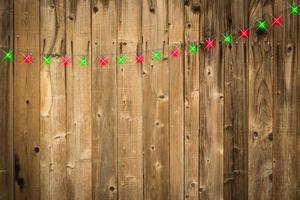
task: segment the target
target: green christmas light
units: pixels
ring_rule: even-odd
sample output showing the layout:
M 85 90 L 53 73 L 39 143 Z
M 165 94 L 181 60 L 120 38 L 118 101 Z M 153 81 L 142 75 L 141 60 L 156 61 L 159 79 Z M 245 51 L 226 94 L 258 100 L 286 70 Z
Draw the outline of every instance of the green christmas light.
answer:
M 85 67 L 88 63 L 87 58 L 86 56 L 82 56 L 80 60 L 80 65 L 81 67 Z
M 52 64 L 52 57 L 49 55 L 43 57 L 43 62 L 45 65 L 49 65 Z
M 189 50 L 190 54 L 194 54 L 197 53 L 198 49 L 196 44 L 190 44 L 189 46 Z
M 152 59 L 156 61 L 162 60 L 161 59 L 161 53 L 158 51 L 154 51 L 153 54 Z
M 230 45 L 232 42 L 232 35 L 227 33 L 223 35 L 223 40 L 226 45 Z
M 257 23 L 257 30 L 260 31 L 266 31 L 267 27 L 267 24 L 265 20 L 259 20 Z
M 4 57 L 3 55 L 4 59 L 4 60 L 8 61 L 12 61 L 13 57 L 13 51 L 11 50 L 7 50 L 9 51 L 4 51 Z
M 295 15 L 299 14 L 299 6 L 296 4 L 292 4 L 290 7 L 290 14 Z
M 117 63 L 120 64 L 125 64 L 126 62 L 125 56 L 123 55 L 119 55 L 117 58 Z

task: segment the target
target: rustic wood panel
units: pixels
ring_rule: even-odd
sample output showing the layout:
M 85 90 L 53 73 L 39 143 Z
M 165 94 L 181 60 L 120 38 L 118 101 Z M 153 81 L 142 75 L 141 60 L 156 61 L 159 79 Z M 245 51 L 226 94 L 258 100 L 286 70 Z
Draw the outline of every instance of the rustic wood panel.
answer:
M 40 178 L 39 161 L 40 157 L 39 148 L 39 142 L 40 136 L 39 131 L 40 125 L 39 121 L 40 117 L 40 69 L 39 30 L 40 26 L 39 19 L 39 1 L 32 0 L 20 1 L 14 5 L 14 12 L 18 14 L 14 14 L 14 44 L 16 51 L 14 62 L 14 115 L 19 117 L 14 117 L 14 134 L 15 166 L 15 199 L 40 199 Z M 30 64 L 24 64 L 22 58 L 25 53 L 31 54 L 33 57 L 33 62 Z
M 41 61 L 40 72 L 40 155 L 41 153 L 40 162 L 40 198 L 45 200 L 56 199 L 67 199 L 66 180 L 66 167 L 67 163 L 66 158 L 66 139 L 67 135 L 66 128 L 66 91 L 65 70 L 61 65 L 61 55 L 65 53 L 65 1 L 61 0 L 53 2 L 43 0 L 40 4 L 40 44 L 41 59 L 44 57 L 51 56 L 52 62 L 49 66 Z
M 169 132 L 170 154 L 170 199 L 175 200 L 184 199 L 184 130 L 184 54 L 182 46 L 184 42 L 184 2 L 179 0 L 173 0 L 168 2 L 169 37 L 169 51 L 179 48 L 181 52 L 177 58 L 169 58 L 169 86 L 170 84 L 169 93 L 170 98 L 169 111 L 169 118 L 170 128 Z
M 184 122 L 185 136 L 184 161 L 184 195 L 186 199 L 199 199 L 199 161 L 199 102 L 199 86 L 200 88 L 199 80 L 200 76 L 199 59 L 199 51 L 196 53 L 190 53 L 189 51 L 190 45 L 196 45 L 198 49 L 198 42 L 200 38 L 200 22 L 201 0 L 192 0 L 186 2 L 185 7 L 185 43 L 187 44 L 186 49 L 185 56 L 184 87 Z
M 0 49 L 14 46 L 15 60 L 10 64 L 1 59 L 0 64 L 0 200 L 21 199 L 108 199 L 148 200 L 217 199 L 300 199 L 299 159 L 300 87 L 299 80 L 299 38 L 300 16 L 289 14 L 291 1 L 281 0 L 214 0 L 74 0 L 8 1 L 0 0 Z M 269 26 L 266 32 L 256 31 L 256 21 L 264 18 Z M 273 15 L 283 16 L 283 27 L 273 27 L 271 23 Z M 250 38 L 246 40 L 239 38 L 238 30 L 250 26 Z M 204 48 L 203 41 L 208 38 L 215 39 L 216 48 L 209 50 Z M 232 33 L 233 43 L 227 47 L 222 41 L 224 33 Z M 33 54 L 33 64 L 24 64 L 22 59 L 23 53 Z M 109 66 L 100 67 L 99 58 L 103 56 L 109 57 Z M 156 62 L 152 57 L 153 49 L 162 52 L 162 59 Z M 189 53 L 189 45 L 198 42 L 198 52 L 194 54 Z M 65 67 L 60 60 L 66 55 L 71 57 L 71 64 Z M 136 54 L 143 54 L 145 58 L 144 64 L 137 64 L 135 58 Z M 43 57 L 49 53 L 53 61 L 50 65 L 43 64 Z M 127 64 L 117 64 L 117 56 L 124 54 Z M 172 58 L 169 52 L 176 48 L 180 49 L 180 56 Z M 88 63 L 85 67 L 79 64 L 81 56 L 86 56 Z M 299 4 L 299 0 L 292 1 Z
M 13 133 L 13 68 L 12 61 L 8 62 L 4 60 L 1 60 L 0 65 L 0 123 L 0 188 L 0 200 L 4 200 L 13 199 Z M 13 2 L 10 1 L 0 0 L 0 27 L 2 27 L 0 33 L 0 42 L 1 54 L 2 54 L 9 49 L 13 49 Z
M 251 29 L 249 52 L 249 134 L 248 132 L 249 158 L 249 199 L 271 199 L 272 187 L 272 152 L 273 124 L 272 126 L 273 118 L 273 81 L 273 68 L 272 53 L 273 43 L 271 27 L 269 24 L 267 32 L 257 31 L 256 24 L 258 20 L 265 20 L 270 21 L 273 15 L 272 11 L 273 7 L 271 1 L 263 2 L 256 0 L 250 1 L 249 14 L 249 25 Z
M 144 199 L 169 200 L 169 179 L 169 131 L 169 79 L 168 50 L 168 11 L 167 13 L 168 6 L 167 1 L 153 0 L 155 1 L 149 1 L 143 0 L 143 32 L 145 63 L 143 66 L 143 130 L 144 138 L 143 142 L 144 156 Z M 152 58 L 154 48 L 161 53 L 162 60 L 158 61 Z
M 275 14 L 280 13 L 283 15 L 284 25 L 282 30 L 278 29 L 274 29 L 274 42 L 276 46 L 274 50 L 275 61 L 274 66 L 274 128 L 273 168 L 274 172 L 273 177 L 273 195 L 272 199 L 297 199 L 297 191 L 299 191 L 299 185 L 297 175 L 298 169 L 298 162 L 299 156 L 297 150 L 299 144 L 297 142 L 299 138 L 298 122 L 299 122 L 297 105 L 299 100 L 297 95 L 299 82 L 297 57 L 299 57 L 297 41 L 299 30 L 297 27 L 297 17 L 289 14 L 289 9 L 290 5 L 285 1 L 277 1 L 274 6 Z
M 225 30 L 223 34 L 227 33 L 232 35 L 233 41 L 231 45 L 222 44 L 224 47 L 224 70 L 225 75 L 224 92 L 225 103 L 224 112 L 224 174 L 224 199 L 247 199 L 248 195 L 248 186 L 247 173 L 248 167 L 247 158 L 248 124 L 248 75 L 247 55 L 248 41 L 240 39 L 238 33 L 239 28 L 247 27 L 248 24 L 246 12 L 247 12 L 248 1 L 231 0 L 226 1 L 224 17 L 225 23 Z M 219 36 L 223 39 L 224 35 Z
M 223 153 L 224 151 L 223 144 L 224 96 L 224 76 L 223 47 L 220 45 L 218 40 L 214 40 L 217 45 L 213 50 L 206 49 L 202 52 L 204 56 L 202 62 L 200 69 L 200 199 L 222 199 L 223 195 Z M 204 27 L 201 37 L 204 39 L 212 39 L 219 38 L 219 34 L 224 30 L 224 1 L 220 0 L 216 1 L 205 0 L 203 3 L 203 19 L 201 23 Z M 215 13 L 218 13 L 218 18 L 215 18 Z
M 92 199 L 92 164 L 91 160 L 92 142 L 92 135 L 91 131 L 92 127 L 91 104 L 91 49 L 91 17 L 90 12 L 91 2 L 83 0 L 66 0 L 66 43 L 67 49 L 66 54 L 71 57 L 71 64 L 66 66 L 66 70 L 67 114 L 67 182 L 67 199 L 74 199 L 78 200 L 85 199 Z M 84 55 L 88 60 L 87 65 L 83 66 L 80 65 L 79 61 Z M 65 67 L 61 65 L 60 67 Z
M 118 0 L 117 3 L 118 20 L 117 18 L 118 32 L 118 55 L 124 54 L 126 58 L 126 65 L 117 65 L 118 103 L 118 122 L 117 124 L 118 132 L 118 199 L 135 200 L 143 199 L 143 165 L 142 142 L 142 65 L 135 62 L 135 54 L 142 54 L 142 1 L 138 0 Z
M 116 62 L 117 34 L 117 16 L 116 1 L 93 1 L 92 10 L 92 78 L 92 109 L 93 129 L 92 133 L 93 141 L 92 153 L 93 171 L 93 199 L 102 199 L 106 200 L 111 199 L 117 199 L 118 190 L 117 185 L 117 73 Z M 99 60 L 102 57 L 109 57 L 109 66 L 99 66 Z

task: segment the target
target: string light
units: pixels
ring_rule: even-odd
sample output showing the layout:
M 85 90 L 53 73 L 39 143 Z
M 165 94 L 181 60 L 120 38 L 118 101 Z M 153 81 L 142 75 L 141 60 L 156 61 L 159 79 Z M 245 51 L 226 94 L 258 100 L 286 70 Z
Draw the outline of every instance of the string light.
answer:
M 274 16 L 272 19 L 272 25 L 275 26 L 282 26 L 282 17 L 280 16 Z
M 152 58 L 153 60 L 157 61 L 161 60 L 161 53 L 159 51 L 155 50 L 154 52 L 153 50 Z
M 258 20 L 257 23 L 257 30 L 262 32 L 266 31 L 267 27 L 267 24 L 265 20 Z
M 31 64 L 32 62 L 32 55 L 27 53 L 23 55 L 23 63 L 26 64 Z
M 7 50 L 9 51 L 4 51 L 3 59 L 6 61 L 12 61 L 13 59 L 13 51 L 11 50 Z
M 136 63 L 138 64 L 142 64 L 144 60 L 144 56 L 142 55 L 137 55 L 136 58 Z
M 104 67 L 108 65 L 109 63 L 109 59 L 106 57 L 100 57 L 99 60 L 99 65 L 102 67 Z
M 239 31 L 239 37 L 243 39 L 248 39 L 250 35 L 250 33 L 249 28 L 241 28 Z
M 230 45 L 232 42 L 232 38 L 231 34 L 227 33 L 223 35 L 223 40 L 226 45 Z
M 43 57 L 43 62 L 45 65 L 49 65 L 52 64 L 52 57 L 49 55 L 47 55 Z
M 118 56 L 117 57 L 117 63 L 121 65 L 126 63 L 126 60 L 124 55 L 120 55 Z
M 204 43 L 205 49 L 209 50 L 215 47 L 215 41 L 209 38 L 210 39 L 206 39 Z
M 70 57 L 66 56 L 63 56 L 61 60 L 62 64 L 66 67 L 70 64 L 71 64 L 71 60 Z
M 189 47 L 189 52 L 190 54 L 194 54 L 197 53 L 198 49 L 196 44 L 190 44 Z
M 86 56 L 82 56 L 80 60 L 80 66 L 83 67 L 87 66 L 88 64 L 87 57 Z
M 294 5 L 293 3 L 290 7 L 290 14 L 294 15 L 298 15 L 299 13 L 299 6 L 298 5 L 294 3 Z
M 171 57 L 176 58 L 180 56 L 180 49 L 178 48 L 174 48 L 176 49 L 172 49 L 170 55 Z

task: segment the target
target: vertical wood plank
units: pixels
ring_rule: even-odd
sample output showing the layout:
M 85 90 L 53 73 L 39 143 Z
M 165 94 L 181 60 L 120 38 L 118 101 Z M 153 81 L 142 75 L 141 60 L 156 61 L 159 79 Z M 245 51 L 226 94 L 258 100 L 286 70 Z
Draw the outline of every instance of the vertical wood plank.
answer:
M 91 113 L 91 58 L 91 2 L 83 0 L 67 0 L 66 5 L 66 30 L 67 56 L 71 56 L 71 65 L 67 66 L 66 72 L 67 96 L 67 187 L 68 195 L 67 199 L 92 199 L 92 175 L 91 152 L 92 144 L 91 127 L 92 126 Z M 83 66 L 80 65 L 80 59 L 85 55 L 88 60 L 87 65 Z
M 0 27 L 2 27 L 0 34 L 0 47 L 1 51 L 0 74 L 1 79 L 0 80 L 0 133 L 0 200 L 4 200 L 13 199 L 13 144 L 13 65 L 12 61 L 5 61 L 3 58 L 4 53 L 10 49 L 13 50 L 13 2 L 10 1 L 0 0 Z
M 196 54 L 189 51 L 190 45 L 197 45 L 197 49 L 198 47 L 200 36 L 200 31 L 202 28 L 202 26 L 200 30 L 200 22 L 201 0 L 191 0 L 185 2 L 185 43 L 187 44 L 185 54 L 184 89 L 184 107 L 185 105 L 184 118 L 185 137 L 184 162 L 185 163 L 184 170 L 185 178 L 184 182 L 185 186 L 185 198 L 192 200 L 199 200 L 199 132 L 199 90 L 200 84 L 199 80 L 200 76 L 199 59 L 199 50 Z
M 118 25 L 118 54 L 123 54 L 126 58 L 126 65 L 117 65 L 118 103 L 118 185 L 119 191 L 118 195 L 119 199 L 138 200 L 143 199 L 143 166 L 142 143 L 142 66 L 135 63 L 135 55 L 142 53 L 142 1 L 138 0 L 118 0 L 117 8 L 118 12 L 118 17 L 117 21 Z
M 15 134 L 14 138 L 15 148 L 15 199 L 40 199 L 40 178 L 39 161 L 40 157 L 38 152 L 39 146 L 39 128 L 40 101 L 39 97 L 40 81 L 40 73 L 39 28 L 39 1 L 31 0 L 26 1 L 20 1 L 14 5 L 14 28 L 15 32 L 14 36 L 15 49 L 17 50 L 14 61 L 14 89 L 14 122 Z M 32 64 L 24 64 L 22 58 L 24 53 L 28 53 L 32 54 L 33 58 Z
M 49 55 L 53 61 L 49 66 L 41 60 L 40 79 L 40 150 L 41 154 L 40 161 L 40 183 L 41 187 L 40 191 L 41 199 L 45 200 L 56 199 L 67 199 L 66 180 L 66 139 L 67 135 L 66 130 L 66 103 L 65 70 L 60 63 L 60 55 L 65 54 L 65 1 L 61 0 L 52 2 L 44 0 L 40 4 L 40 44 L 41 59 Z
M 179 0 L 168 1 L 169 31 L 169 43 L 170 51 L 174 48 L 181 48 L 180 56 L 176 58 L 169 58 L 169 71 L 170 69 L 169 78 L 169 90 L 170 100 L 169 109 L 170 137 L 170 199 L 175 200 L 184 199 L 184 100 L 183 102 L 184 94 L 184 52 L 182 52 L 181 44 L 184 42 L 184 2 Z
M 249 192 L 248 197 L 250 200 L 255 199 L 271 199 L 272 185 L 272 150 L 273 126 L 272 128 L 273 98 L 272 85 L 273 77 L 272 49 L 273 43 L 271 26 L 268 22 L 268 32 L 258 32 L 256 26 L 257 21 L 263 19 L 269 22 L 273 14 L 272 11 L 272 1 L 263 2 L 256 0 L 251 0 L 249 10 L 249 24 L 251 28 L 249 55 L 249 131 L 248 135 L 249 155 L 249 162 L 248 166 L 249 172 Z
M 93 190 L 93 199 L 99 199 L 108 200 L 117 199 L 117 115 L 117 89 L 116 64 L 117 32 L 117 18 L 116 1 L 93 1 L 92 10 L 92 65 L 92 102 L 93 144 L 92 148 L 93 176 L 92 184 Z M 99 58 L 103 56 L 109 57 L 109 65 L 105 67 L 100 67 L 99 62 Z
M 167 200 L 169 199 L 169 130 L 169 68 L 167 58 L 168 54 L 167 39 L 168 41 L 167 1 L 163 1 L 157 0 L 149 1 L 143 0 L 143 39 L 145 44 L 144 48 L 145 56 L 145 63 L 143 66 L 143 117 L 144 149 L 144 199 Z M 162 60 L 158 61 L 152 58 L 155 49 L 161 53 Z
M 285 1 L 276 1 L 274 5 L 274 14 L 283 15 L 284 27 L 274 29 L 274 42 L 276 46 L 274 50 L 275 61 L 274 66 L 274 135 L 273 166 L 274 173 L 273 176 L 273 195 L 272 199 L 288 199 L 293 200 L 297 199 L 298 182 L 297 175 L 298 165 L 297 160 L 299 156 L 297 151 L 298 145 L 297 141 L 299 136 L 298 123 L 298 117 L 297 106 L 298 102 L 297 91 L 299 83 L 297 59 L 299 55 L 297 41 L 299 30 L 297 27 L 297 16 L 289 14 L 290 5 Z M 296 3 L 300 1 L 293 1 Z
M 231 34 L 234 42 L 230 45 L 226 45 L 222 40 L 222 44 L 224 48 L 225 77 L 224 94 L 225 102 L 224 107 L 224 156 L 224 199 L 247 199 L 248 195 L 248 172 L 248 157 L 247 153 L 248 141 L 248 79 L 248 73 L 247 54 L 248 42 L 240 39 L 239 40 L 238 29 L 247 26 L 247 11 L 248 1 L 231 0 L 227 0 L 225 7 L 225 15 L 224 19 L 225 23 L 225 29 L 219 37 L 223 38 L 225 33 Z
M 204 60 L 200 68 L 200 193 L 200 199 L 223 199 L 223 125 L 224 83 L 224 73 L 223 46 L 216 41 L 216 47 L 212 50 L 203 50 Z M 214 39 L 219 38 L 219 34 L 223 32 L 224 28 L 224 1 L 221 0 L 215 1 L 206 0 L 203 5 L 204 11 L 204 32 L 202 38 L 205 39 L 209 38 Z

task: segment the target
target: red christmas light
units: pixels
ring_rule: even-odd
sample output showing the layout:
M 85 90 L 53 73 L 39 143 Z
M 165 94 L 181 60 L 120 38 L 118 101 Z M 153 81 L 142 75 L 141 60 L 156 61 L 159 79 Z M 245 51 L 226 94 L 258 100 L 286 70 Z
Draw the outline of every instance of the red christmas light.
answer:
M 250 32 L 248 28 L 243 28 L 239 30 L 239 37 L 243 39 L 245 39 L 249 38 Z
M 282 17 L 280 16 L 274 16 L 272 19 L 272 25 L 275 26 L 282 26 Z
M 23 60 L 24 64 L 31 64 L 32 62 L 32 55 L 30 54 L 24 54 L 23 56 Z
M 171 50 L 170 56 L 174 58 L 181 56 L 180 55 L 180 49 L 178 48 L 174 48 L 176 49 Z
M 144 60 L 144 56 L 142 55 L 137 55 L 136 58 L 136 63 L 138 64 L 142 64 Z
M 70 57 L 66 56 L 63 56 L 61 60 L 62 63 L 66 68 L 68 64 L 69 65 L 71 62 Z
M 109 63 L 109 61 L 107 57 L 100 57 L 99 62 L 100 66 L 102 66 L 103 67 L 108 65 Z
M 209 50 L 210 49 L 214 48 L 215 46 L 215 41 L 211 39 L 206 39 L 204 42 L 205 49 Z

